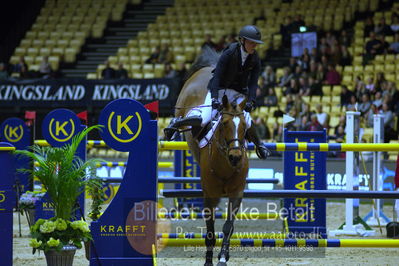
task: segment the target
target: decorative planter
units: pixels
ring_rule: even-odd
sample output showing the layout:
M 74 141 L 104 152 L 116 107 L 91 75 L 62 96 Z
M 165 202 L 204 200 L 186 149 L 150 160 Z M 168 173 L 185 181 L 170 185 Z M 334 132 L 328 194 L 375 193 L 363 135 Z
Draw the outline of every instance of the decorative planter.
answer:
M 72 266 L 75 253 L 77 248 L 75 246 L 71 245 L 66 245 L 68 246 L 64 246 L 62 250 L 60 251 L 51 250 L 46 252 L 44 252 L 48 266 Z

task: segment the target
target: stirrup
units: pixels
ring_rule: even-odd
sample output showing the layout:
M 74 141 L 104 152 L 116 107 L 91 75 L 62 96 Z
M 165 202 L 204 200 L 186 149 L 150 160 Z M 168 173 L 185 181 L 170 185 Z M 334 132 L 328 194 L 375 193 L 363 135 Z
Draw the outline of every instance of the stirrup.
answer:
M 171 141 L 179 131 L 179 129 L 174 127 L 168 127 L 163 129 L 165 138 L 167 141 Z

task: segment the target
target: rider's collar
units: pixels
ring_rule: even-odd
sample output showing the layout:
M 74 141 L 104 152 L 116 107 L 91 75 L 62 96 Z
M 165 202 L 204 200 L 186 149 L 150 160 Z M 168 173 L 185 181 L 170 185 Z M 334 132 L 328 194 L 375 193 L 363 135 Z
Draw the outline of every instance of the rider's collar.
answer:
M 243 66 L 245 62 L 245 61 L 247 58 L 249 54 L 246 52 L 245 51 L 243 45 L 240 45 L 241 54 L 242 64 Z

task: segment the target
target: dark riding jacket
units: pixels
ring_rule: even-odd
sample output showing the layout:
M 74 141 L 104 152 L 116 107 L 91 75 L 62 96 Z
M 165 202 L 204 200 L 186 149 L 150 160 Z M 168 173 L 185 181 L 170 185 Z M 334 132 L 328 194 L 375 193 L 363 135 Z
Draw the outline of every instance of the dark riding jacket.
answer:
M 224 89 L 232 89 L 247 96 L 248 101 L 255 101 L 256 95 L 256 90 L 258 86 L 258 80 L 260 73 L 260 60 L 256 50 L 253 54 L 249 54 L 243 66 L 242 64 L 241 49 L 239 43 L 233 43 L 225 49 L 220 57 L 216 67 L 214 70 L 214 74 L 208 85 L 208 88 L 211 92 L 211 97 L 218 99 L 218 91 Z

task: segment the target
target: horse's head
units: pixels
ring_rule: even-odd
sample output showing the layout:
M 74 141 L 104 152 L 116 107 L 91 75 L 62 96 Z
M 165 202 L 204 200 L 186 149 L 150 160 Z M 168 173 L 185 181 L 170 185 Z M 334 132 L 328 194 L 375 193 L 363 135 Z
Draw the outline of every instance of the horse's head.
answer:
M 229 161 L 232 166 L 237 166 L 242 159 L 245 154 L 245 145 L 246 123 L 244 116 L 243 110 L 245 105 L 245 101 L 241 102 L 238 106 L 236 103 L 229 103 L 227 98 L 225 95 L 222 100 L 223 104 L 223 109 L 221 113 L 222 117 L 221 118 L 221 141 L 223 141 L 227 149 L 227 154 Z

